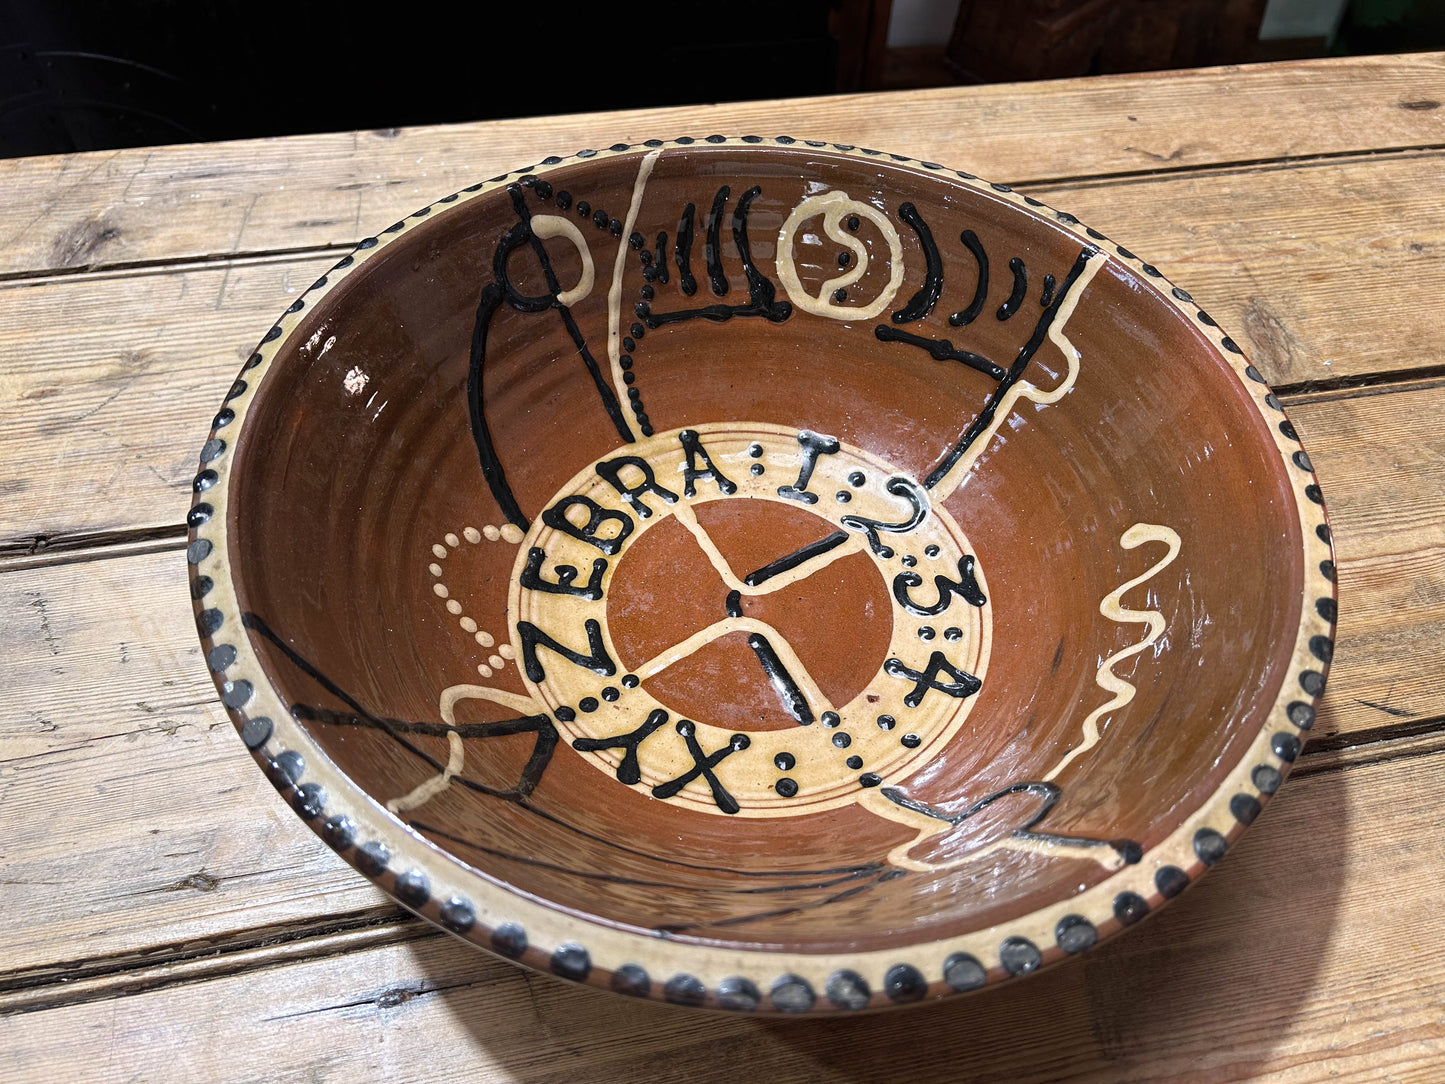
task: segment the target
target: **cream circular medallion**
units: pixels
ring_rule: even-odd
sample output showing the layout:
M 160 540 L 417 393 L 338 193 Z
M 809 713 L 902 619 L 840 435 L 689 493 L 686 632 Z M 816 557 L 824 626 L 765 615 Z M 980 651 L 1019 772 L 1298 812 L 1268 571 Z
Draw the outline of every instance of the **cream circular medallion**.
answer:
M 872 790 L 896 784 L 932 759 L 959 731 L 984 680 L 992 636 L 984 576 L 960 527 L 917 482 L 877 457 L 830 436 L 768 424 L 715 423 L 653 435 L 577 473 L 532 523 L 520 547 L 510 583 L 509 610 L 519 663 L 530 697 L 556 719 L 563 739 L 598 770 L 653 798 L 706 813 L 761 817 L 793 816 L 843 806 Z M 860 553 L 868 556 L 893 604 L 866 620 L 892 622 L 886 653 L 861 690 L 844 703 L 832 703 L 810 674 L 808 662 L 774 626 L 744 613 L 744 600 L 795 586 L 845 557 Z M 609 621 L 609 591 L 640 538 L 673 518 L 695 539 L 696 569 L 671 570 L 701 584 L 719 584 L 717 621 L 689 632 L 648 659 L 623 659 Z M 780 705 L 795 725 L 750 729 L 735 719 L 686 716 L 649 688 L 669 668 L 725 637 L 743 638 L 756 659 L 754 696 Z M 817 518 L 816 541 L 782 552 L 759 568 L 732 568 L 697 517 L 700 507 L 718 501 L 777 501 Z

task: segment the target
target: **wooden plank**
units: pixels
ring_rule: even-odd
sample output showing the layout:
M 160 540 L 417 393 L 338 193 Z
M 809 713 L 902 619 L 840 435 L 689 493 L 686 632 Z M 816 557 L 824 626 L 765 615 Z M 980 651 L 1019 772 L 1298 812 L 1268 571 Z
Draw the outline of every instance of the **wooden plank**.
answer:
M 107 152 L 0 162 L 0 275 L 51 269 L 348 244 L 461 186 L 554 154 L 657 137 L 747 132 L 844 141 L 934 160 L 1000 181 L 1017 182 L 1445 144 L 1445 56 L 1423 54 L 1400 57 L 1366 57 L 1063 81 L 531 118 L 464 125 Z
M 1365 373 L 1439 369 L 1445 361 L 1437 331 L 1420 314 L 1429 309 L 1428 291 L 1445 269 L 1445 223 L 1438 211 L 1445 194 L 1445 157 L 1436 152 L 1373 160 L 1326 160 L 1284 168 L 1273 166 L 1032 189 L 1034 195 L 1067 211 L 1153 262 L 1174 282 L 1192 293 L 1240 342 L 1272 383 L 1288 385 L 1353 378 Z
M 0 913 L 6 917 L 0 968 L 9 971 L 212 940 L 249 927 L 273 926 L 384 907 L 382 896 L 307 832 L 250 761 L 214 695 L 194 632 L 182 553 L 172 552 L 15 572 L 0 579 L 0 642 L 6 645 L 7 682 L 0 697 L 0 808 L 6 828 L 0 847 Z
M 12 972 L 208 939 L 220 944 L 254 929 L 367 911 L 383 899 L 319 845 L 265 785 L 226 722 L 199 655 L 179 551 L 15 570 L 0 574 L 0 641 L 9 646 L 10 680 L 0 691 L 0 808 L 21 810 L 1 842 L 5 873 L 0 886 L 0 913 L 7 915 L 3 969 Z M 1438 422 L 1445 399 L 1445 380 L 1410 387 L 1306 398 L 1293 411 L 1320 471 L 1336 531 L 1342 603 L 1334 669 L 1314 734 L 1332 751 L 1385 737 L 1441 729 L 1445 692 L 1427 661 L 1445 657 L 1445 490 L 1438 468 L 1445 446 Z M 1389 506 L 1380 503 L 1382 478 L 1388 480 Z
M 1318 469 L 1334 536 L 1338 568 L 1339 620 L 1331 686 L 1316 732 L 1325 738 L 1353 731 L 1416 724 L 1445 714 L 1445 689 L 1441 688 L 1439 660 L 1445 659 L 1445 440 L 1440 421 L 1445 414 L 1445 381 L 1435 379 L 1405 388 L 1303 398 L 1288 407 Z
M 1433 784 L 1445 770 L 1445 754 L 1316 774 L 1290 783 L 1233 853 L 1194 889 L 1142 927 L 1074 962 L 1011 986 L 938 1006 L 847 1020 L 771 1022 L 694 1014 L 569 987 L 463 950 L 444 936 L 198 981 L 162 982 L 133 995 L 0 1017 L 0 1069 L 26 1079 L 269 1081 L 337 1080 L 634 1081 L 676 1082 L 733 1078 L 741 1064 L 760 1079 L 808 1082 L 902 1079 L 928 1084 L 961 1081 L 1289 1081 L 1437 1080 L 1444 1034 L 1445 977 L 1430 948 L 1445 936 L 1445 919 L 1427 871 L 1445 862 Z
M 0 286 L 0 461 L 6 464 L 0 492 L 19 500 L 0 501 L 0 552 L 33 550 L 40 539 L 162 527 L 179 522 L 209 420 L 250 348 L 283 308 L 335 258 L 335 254 L 262 258 L 173 269 L 83 274 Z M 1431 286 L 1445 270 L 1445 222 L 1437 211 L 1445 191 L 1445 153 L 1322 163 L 1308 168 L 1174 175 L 1137 182 L 1050 188 L 1046 195 L 1160 264 L 1245 344 L 1268 377 L 1279 384 L 1366 377 L 1373 373 L 1437 368 L 1443 363 Z

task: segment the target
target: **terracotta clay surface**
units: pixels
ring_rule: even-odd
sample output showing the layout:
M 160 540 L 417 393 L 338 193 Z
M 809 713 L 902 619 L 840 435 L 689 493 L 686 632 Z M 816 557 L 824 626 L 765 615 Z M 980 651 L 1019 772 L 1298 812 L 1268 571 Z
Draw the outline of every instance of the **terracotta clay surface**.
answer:
M 1069 217 L 955 171 L 851 148 L 737 140 L 618 148 L 522 170 L 440 202 L 365 243 L 289 310 L 239 377 L 206 450 L 192 521 L 194 574 L 216 586 L 196 607 L 220 688 L 248 744 L 319 833 L 405 904 L 482 945 L 565 977 L 687 1004 L 765 1011 L 833 1011 L 916 1001 L 1034 970 L 1140 919 L 1218 859 L 1287 773 L 1323 685 L 1332 553 L 1310 464 L 1268 388 L 1209 317 L 1150 266 Z

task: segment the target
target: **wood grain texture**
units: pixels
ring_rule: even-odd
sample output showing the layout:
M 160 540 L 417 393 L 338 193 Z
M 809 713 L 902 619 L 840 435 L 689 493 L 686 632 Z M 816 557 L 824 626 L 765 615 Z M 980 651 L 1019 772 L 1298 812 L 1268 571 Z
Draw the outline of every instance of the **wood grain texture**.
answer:
M 330 914 L 359 915 L 385 905 L 382 898 L 310 835 L 262 780 L 226 721 L 207 675 L 192 622 L 180 549 L 0 573 L 0 642 L 13 644 L 11 682 L 0 688 L 0 808 L 26 810 L 4 837 L 0 912 L 9 916 L 0 981 L 40 969 L 25 981 L 42 981 L 58 963 L 179 950 L 188 942 L 247 943 L 252 929 L 324 922 Z M 1306 398 L 1289 406 L 1319 470 L 1335 528 L 1342 604 L 1334 666 L 1313 737 L 1333 751 L 1440 727 L 1445 711 L 1445 690 L 1424 660 L 1445 657 L 1445 488 L 1437 465 L 1445 458 L 1445 437 L 1437 423 L 1445 404 L 1445 381 Z M 1389 511 L 1379 508 L 1382 479 L 1393 495 Z M 61 885 L 66 907 L 55 905 Z
M 338 251 L 77 275 L 0 285 L 0 497 L 0 546 L 0 554 L 25 552 L 102 532 L 150 530 L 180 522 L 210 419 L 251 347 L 284 308 L 342 254 Z M 1445 221 L 1437 211 L 1445 194 L 1445 153 L 1330 161 L 1288 170 L 1260 168 L 1050 187 L 1040 193 L 1156 263 L 1197 298 L 1246 348 L 1268 378 L 1282 385 L 1369 378 L 1381 372 L 1438 371 L 1444 363 L 1432 290 L 1445 268 Z
M 1188 894 L 1126 937 L 1025 983 L 934 1007 L 848 1020 L 770 1022 L 694 1014 L 568 987 L 460 948 L 443 935 L 216 977 L 177 975 L 133 994 L 0 1017 L 0 1071 L 36 1080 L 78 1074 L 89 1080 L 326 1081 L 597 1081 L 733 1081 L 742 1067 L 759 1079 L 819 1083 L 903 1079 L 928 1084 L 963 1081 L 1358 1081 L 1438 1079 L 1445 1029 L 1439 1014 L 1445 979 L 1429 947 L 1445 935 L 1445 917 L 1421 871 L 1445 863 L 1431 781 L 1445 771 L 1445 753 L 1431 756 L 1318 773 L 1289 783 L 1233 854 Z
M 1059 81 L 523 119 L 477 124 L 303 137 L 73 155 L 0 162 L 0 274 L 350 244 L 444 194 L 498 173 L 581 148 L 689 134 L 784 134 L 872 146 L 935 161 L 1010 183 L 1445 144 L 1445 115 L 1423 103 L 1445 101 L 1445 58 L 1436 53 Z
M 0 760 L 0 1080 L 235 1080 L 734 1081 L 742 1072 L 777 1081 L 1439 1081 L 1445 1052 L 1438 790 L 1445 766 L 1445 369 L 1434 299 L 1444 248 L 1445 54 L 768 103 L 655 110 L 0 162 Z M 271 790 L 240 745 L 215 698 L 191 623 L 179 525 L 207 422 L 252 343 L 283 307 L 358 238 L 441 194 L 549 152 L 709 130 L 812 136 L 895 149 L 1022 184 L 1157 263 L 1244 344 L 1268 376 L 1295 389 L 1285 402 L 1321 477 L 1339 555 L 1340 617 L 1333 672 L 1311 743 L 1292 778 L 1221 868 L 1143 927 L 1067 966 L 1001 990 L 937 1007 L 852 1020 L 769 1022 L 693 1014 L 578 990 L 463 948 L 402 912 L 324 847 Z

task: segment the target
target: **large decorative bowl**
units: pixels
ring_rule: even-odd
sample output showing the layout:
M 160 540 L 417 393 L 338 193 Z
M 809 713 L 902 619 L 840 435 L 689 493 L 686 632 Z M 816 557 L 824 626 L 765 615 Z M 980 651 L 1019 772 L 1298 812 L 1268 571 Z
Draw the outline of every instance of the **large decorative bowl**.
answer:
M 1147 916 L 1220 860 L 1289 771 L 1325 680 L 1335 606 L 1329 533 L 1308 457 L 1262 377 L 1184 289 L 1074 217 L 969 174 L 861 147 L 750 137 L 664 140 L 556 157 L 451 194 L 363 241 L 284 312 L 230 388 L 200 457 L 188 555 L 205 656 L 242 739 L 306 823 L 362 873 L 429 921 L 500 955 L 577 982 L 687 1005 L 768 1013 L 836 1012 L 918 1002 L 1009 980 L 1078 953 Z

